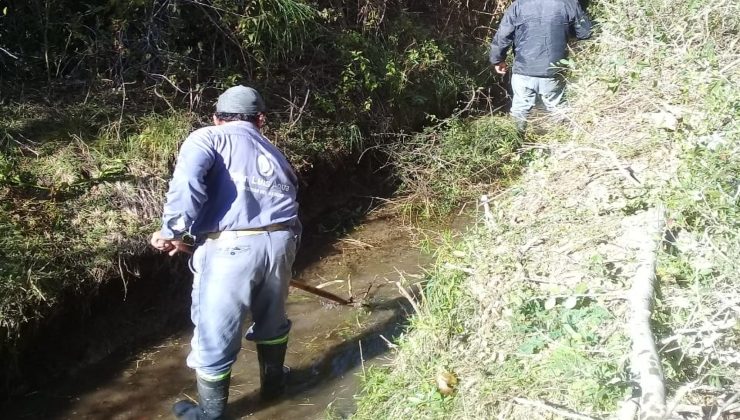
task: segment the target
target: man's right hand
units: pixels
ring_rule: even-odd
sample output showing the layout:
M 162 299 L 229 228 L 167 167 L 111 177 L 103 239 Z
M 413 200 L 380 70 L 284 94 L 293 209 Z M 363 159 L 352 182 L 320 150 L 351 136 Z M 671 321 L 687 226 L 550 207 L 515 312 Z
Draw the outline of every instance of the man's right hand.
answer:
M 497 73 L 501 75 L 505 75 L 508 70 L 508 64 L 503 61 L 498 63 L 494 64 L 494 68 Z
M 156 249 L 163 252 L 167 252 L 171 257 L 178 253 L 182 252 L 190 254 L 192 251 L 190 247 L 179 240 L 169 239 L 165 239 L 161 237 L 160 231 L 155 231 L 150 240 L 150 244 Z

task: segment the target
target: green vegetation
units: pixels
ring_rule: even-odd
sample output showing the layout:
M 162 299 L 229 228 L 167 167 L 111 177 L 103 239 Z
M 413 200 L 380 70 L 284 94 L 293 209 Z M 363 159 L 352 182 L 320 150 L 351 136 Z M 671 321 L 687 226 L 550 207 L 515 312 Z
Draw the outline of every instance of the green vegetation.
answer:
M 716 413 L 737 390 L 738 304 L 737 275 L 740 258 L 737 176 L 740 162 L 740 77 L 736 36 L 740 28 L 738 4 L 727 1 L 663 1 L 623 0 L 591 3 L 591 13 L 599 24 L 594 40 L 579 45 L 569 61 L 571 109 L 561 129 L 545 125 L 545 134 L 528 134 L 532 158 L 522 178 L 497 196 L 488 214 L 460 240 L 441 248 L 436 266 L 423 283 L 423 290 L 407 332 L 399 341 L 395 361 L 368 373 L 355 418 L 495 418 L 570 417 L 576 414 L 604 418 L 626 407 L 636 378 L 630 368 L 629 309 L 626 299 L 636 267 L 633 238 L 647 209 L 662 203 L 667 207 L 667 236 L 658 258 L 658 290 L 653 316 L 653 331 L 664 369 L 669 411 Z M 473 196 L 492 192 L 481 184 L 468 193 Z
M 501 205 L 493 227 L 470 231 L 462 241 L 439 250 L 438 267 L 429 274 L 419 306 L 420 310 L 412 319 L 408 335 L 400 340 L 398 354 L 391 371 L 379 367 L 365 378 L 365 393 L 359 401 L 358 419 L 377 415 L 379 408 L 390 414 L 417 419 L 459 417 L 467 418 L 489 418 L 494 413 L 505 413 L 505 418 L 517 418 L 525 412 L 510 403 L 516 398 L 549 399 L 569 407 L 588 407 L 599 412 L 611 412 L 627 387 L 626 376 L 619 354 L 626 346 L 626 336 L 614 325 L 621 312 L 613 299 L 611 282 L 604 278 L 604 262 L 592 257 L 594 267 L 580 277 L 548 279 L 547 272 L 555 269 L 551 256 L 540 255 L 539 237 L 566 246 L 581 229 L 566 230 L 549 235 L 544 232 L 553 219 L 516 221 L 514 209 L 534 198 L 529 193 L 514 202 Z M 445 397 L 439 390 L 439 378 L 446 371 L 458 380 L 454 394 Z
M 22 325 L 52 310 L 65 292 L 87 290 L 108 279 L 119 270 L 119 257 L 139 252 L 144 235 L 156 224 L 161 198 L 150 191 L 161 194 L 164 182 L 162 176 L 169 168 L 177 145 L 193 122 L 181 113 L 127 121 L 128 133 L 114 130 L 118 125 L 95 121 L 95 104 L 85 106 L 69 107 L 64 114 L 53 113 L 44 108 L 4 107 L 0 130 L 5 139 L 3 146 L 3 176 L 0 180 L 0 194 L 3 204 L 0 222 L 3 230 L 0 273 L 2 296 L 0 307 L 0 325 L 10 344 Z M 37 136 L 29 126 L 54 127 L 53 133 L 37 128 L 45 137 Z M 19 120 L 27 127 L 18 127 Z
M 414 315 L 390 367 L 369 369 L 355 418 L 526 418 L 539 409 L 560 416 L 571 410 L 598 418 L 612 415 L 633 392 L 634 373 L 630 370 L 626 296 L 636 267 L 631 232 L 647 209 L 661 203 L 667 206 L 669 234 L 658 261 L 659 290 L 653 322 L 672 405 L 718 409 L 738 373 L 738 240 L 740 97 L 736 36 L 740 29 L 738 4 L 728 0 L 623 0 L 592 2 L 590 11 L 599 23 L 595 39 L 578 45 L 569 61 L 571 111 L 562 125 L 535 121 L 536 130 L 521 142 L 507 117 L 477 117 L 475 109 L 493 108 L 480 86 L 491 86 L 483 41 L 504 3 L 491 10 L 488 2 L 352 2 L 287 0 L 176 2 L 47 0 L 15 3 L 0 15 L 0 290 L 0 355 L 7 361 L 23 350 L 23 335 L 73 303 L 84 306 L 102 283 L 136 281 L 124 271 L 146 254 L 145 237 L 157 224 L 167 177 L 177 149 L 187 131 L 206 123 L 218 90 L 239 82 L 262 90 L 271 109 L 268 136 L 285 151 L 311 189 L 314 180 L 335 176 L 321 172 L 381 152 L 396 172 L 405 211 L 412 216 L 435 217 L 485 194 L 491 196 L 490 209 L 479 207 L 480 222 L 460 241 L 447 240 L 438 250 L 438 262 L 423 284 L 408 285 L 418 294 Z M 1 373 L 7 382 L 24 374 L 9 363 Z
M 495 184 L 503 185 L 515 176 L 521 166 L 522 156 L 516 152 L 521 140 L 512 121 L 504 116 L 486 116 L 465 121 L 458 118 L 447 119 L 421 133 L 402 138 L 388 146 L 388 152 L 397 168 L 402 185 L 399 195 L 404 196 L 407 212 L 427 218 L 447 215 L 461 203 L 476 198 L 479 190 Z
M 13 3 L 0 11 L 0 224 L 0 357 L 13 361 L 46 320 L 72 308 L 86 308 L 102 285 L 121 282 L 124 296 L 129 282 L 138 282 L 136 265 L 149 254 L 145 238 L 157 224 L 167 181 L 178 146 L 190 130 L 208 123 L 214 100 L 220 90 L 238 83 L 251 85 L 263 92 L 270 110 L 267 136 L 283 149 L 310 189 L 335 176 L 326 170 L 347 168 L 360 157 L 378 160 L 376 150 L 395 150 L 396 132 L 412 132 L 449 115 L 479 86 L 488 84 L 485 60 L 472 36 L 491 16 L 468 16 L 470 6 L 454 2 L 352 2 L 289 0 L 178 2 L 45 0 Z M 23 376 L 25 367 L 7 363 L 0 371 L 3 385 Z M 505 146 L 491 159 L 467 164 L 467 170 L 505 160 Z M 451 138 L 448 153 L 461 157 Z M 476 178 L 482 182 L 493 176 L 488 171 Z

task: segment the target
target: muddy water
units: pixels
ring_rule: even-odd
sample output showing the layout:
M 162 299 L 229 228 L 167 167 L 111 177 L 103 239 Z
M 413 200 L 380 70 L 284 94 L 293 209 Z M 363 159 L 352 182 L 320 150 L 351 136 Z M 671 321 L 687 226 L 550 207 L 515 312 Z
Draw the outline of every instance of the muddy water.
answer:
M 319 259 L 302 269 L 297 279 L 339 295 L 364 301 L 365 305 L 348 307 L 336 305 L 296 289 L 292 289 L 288 301 L 288 313 L 293 322 L 286 363 L 291 369 L 287 395 L 279 401 L 268 405 L 261 404 L 258 397 L 259 379 L 254 345 L 245 341 L 234 369 L 230 391 L 229 415 L 234 418 L 277 419 L 324 419 L 329 411 L 342 418 L 353 411 L 361 372 L 373 363 L 381 363 L 387 348 L 386 340 L 398 335 L 409 304 L 401 297 L 395 283 L 402 277 L 417 276 L 427 261 L 412 244 L 411 233 L 386 213 L 380 212 L 370 216 L 353 232 L 337 240 L 321 251 Z M 171 418 L 170 407 L 176 400 L 196 396 L 192 371 L 184 366 L 191 334 L 189 329 L 155 344 L 136 356 L 108 361 L 80 376 L 69 385 L 36 393 L 18 400 L 7 418 L 112 419 L 142 419 Z

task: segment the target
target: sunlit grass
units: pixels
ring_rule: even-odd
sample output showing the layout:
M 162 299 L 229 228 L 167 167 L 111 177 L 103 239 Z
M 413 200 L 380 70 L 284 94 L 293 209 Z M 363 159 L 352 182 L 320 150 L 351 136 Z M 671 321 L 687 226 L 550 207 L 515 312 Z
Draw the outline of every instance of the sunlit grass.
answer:
M 498 203 L 492 204 L 492 222 L 478 222 L 482 229 L 452 246 L 465 252 L 444 256 L 429 276 L 425 296 L 391 363 L 368 374 L 356 418 L 520 418 L 553 414 L 531 405 L 543 402 L 590 416 L 609 417 L 632 393 L 625 305 L 621 300 L 629 280 L 630 257 L 602 250 L 619 232 L 621 220 L 661 201 L 667 205 L 675 243 L 667 246 L 657 267 L 662 289 L 656 299 L 654 326 L 671 399 L 680 388 L 676 403 L 718 407 L 738 374 L 732 354 L 739 340 L 731 308 L 737 305 L 736 275 L 740 258 L 737 172 L 740 105 L 736 34 L 740 26 L 737 3 L 726 1 L 662 1 L 624 0 L 592 3 L 592 12 L 599 24 L 593 40 L 578 45 L 572 59 L 569 94 L 571 109 L 561 127 L 549 127 L 546 135 L 528 134 L 526 148 L 545 151 L 530 162 L 524 184 L 514 183 Z M 453 396 L 442 396 L 433 383 L 438 369 L 452 371 L 460 380 Z M 626 162 L 638 168 L 639 188 L 617 169 Z M 445 177 L 428 170 L 418 177 L 426 187 Z M 600 201 L 590 202 L 589 189 L 600 182 L 606 188 Z M 456 145 L 476 159 L 476 144 Z M 473 185 L 467 192 L 472 196 L 490 191 Z M 445 159 L 441 153 L 422 156 L 429 162 Z M 680 333 L 708 328 L 716 335 Z M 426 139 L 431 143 L 443 141 L 444 131 Z M 449 163 L 451 177 L 466 169 Z M 442 299 L 433 292 L 441 285 L 448 285 Z M 710 398 L 700 390 L 714 389 Z

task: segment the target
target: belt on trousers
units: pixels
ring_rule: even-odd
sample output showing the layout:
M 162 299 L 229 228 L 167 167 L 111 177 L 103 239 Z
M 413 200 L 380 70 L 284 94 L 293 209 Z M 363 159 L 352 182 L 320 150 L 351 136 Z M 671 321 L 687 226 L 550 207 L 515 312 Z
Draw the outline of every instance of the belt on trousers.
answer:
M 281 224 L 274 224 L 263 227 L 237 230 L 222 231 L 220 232 L 214 232 L 207 234 L 207 238 L 212 240 L 221 239 L 232 239 L 245 236 L 258 235 L 267 232 L 272 232 L 277 231 L 288 230 L 288 226 Z

